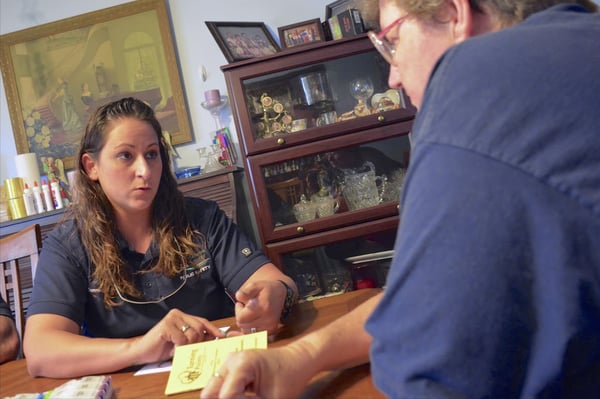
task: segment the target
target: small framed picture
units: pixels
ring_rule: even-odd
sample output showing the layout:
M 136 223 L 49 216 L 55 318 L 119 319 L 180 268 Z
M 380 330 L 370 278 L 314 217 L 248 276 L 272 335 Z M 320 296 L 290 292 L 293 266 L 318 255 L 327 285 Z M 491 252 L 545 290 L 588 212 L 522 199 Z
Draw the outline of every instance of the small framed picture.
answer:
M 341 14 L 347 11 L 354 9 L 359 10 L 359 14 L 363 12 L 359 6 L 360 2 L 359 0 L 338 0 L 326 5 L 325 18 L 328 22 L 330 18 Z M 365 31 L 376 29 L 378 21 L 372 18 L 362 18 L 367 16 L 361 14 L 362 24 Z
M 263 22 L 224 22 L 204 21 L 225 56 L 228 62 L 233 62 L 273 54 L 279 51 L 279 47 Z
M 356 0 L 338 0 L 326 5 L 326 20 L 343 12 L 349 9 L 356 8 Z
M 290 48 L 311 43 L 326 41 L 320 19 L 316 18 L 298 23 L 284 26 L 278 28 L 279 36 L 282 48 Z

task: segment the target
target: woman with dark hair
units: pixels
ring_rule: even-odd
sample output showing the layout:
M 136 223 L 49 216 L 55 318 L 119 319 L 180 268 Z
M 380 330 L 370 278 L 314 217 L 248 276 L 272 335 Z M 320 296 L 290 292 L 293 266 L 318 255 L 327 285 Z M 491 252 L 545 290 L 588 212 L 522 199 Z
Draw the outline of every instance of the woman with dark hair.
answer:
M 48 235 L 41 253 L 29 310 L 24 345 L 29 371 L 32 375 L 64 378 L 109 372 L 136 365 L 168 359 L 176 346 L 225 336 L 209 321 L 234 315 L 242 332 L 265 330 L 274 332 L 282 315 L 295 300 L 297 289 L 292 279 L 284 275 L 213 202 L 194 198 L 184 198 L 171 171 L 168 151 L 162 136 L 162 129 L 150 106 L 135 98 L 125 98 L 100 107 L 89 121 L 79 149 L 74 198 L 67 218 Z M 236 303 L 228 296 L 227 291 L 236 292 Z

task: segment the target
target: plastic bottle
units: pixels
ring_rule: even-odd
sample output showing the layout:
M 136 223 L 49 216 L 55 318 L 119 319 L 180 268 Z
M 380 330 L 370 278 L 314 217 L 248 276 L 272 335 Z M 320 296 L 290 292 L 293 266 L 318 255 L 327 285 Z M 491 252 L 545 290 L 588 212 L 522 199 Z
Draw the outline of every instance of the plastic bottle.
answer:
M 61 194 L 61 192 L 59 184 L 55 179 L 52 179 L 52 181 L 50 185 L 51 187 L 52 193 L 52 197 L 54 201 L 55 210 L 56 209 L 62 209 L 64 206 Z
M 33 194 L 34 201 L 36 209 L 38 214 L 44 213 L 45 210 L 40 187 L 38 185 L 37 181 L 34 181 Z
M 36 215 L 37 213 L 34 197 L 32 192 L 27 183 L 24 184 L 23 194 L 23 198 L 25 206 L 27 216 Z
M 42 185 L 42 190 L 44 199 L 44 203 L 46 211 L 50 211 L 55 209 L 52 197 L 49 186 L 44 182 Z
M 69 206 L 70 202 L 71 202 L 67 194 L 67 192 L 66 190 L 61 188 L 60 193 L 61 191 L 61 196 L 63 203 L 63 204 L 65 207 Z

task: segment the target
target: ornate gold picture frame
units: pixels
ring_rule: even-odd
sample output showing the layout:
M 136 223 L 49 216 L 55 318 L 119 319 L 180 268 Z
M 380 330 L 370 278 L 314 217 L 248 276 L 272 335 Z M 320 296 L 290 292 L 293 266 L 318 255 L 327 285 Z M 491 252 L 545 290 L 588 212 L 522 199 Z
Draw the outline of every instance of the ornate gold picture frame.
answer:
M 168 12 L 164 0 L 139 0 L 7 34 L 0 36 L 0 63 L 17 152 L 22 153 L 35 152 L 39 157 L 61 158 L 67 169 L 74 167 L 74 156 L 89 117 L 97 107 L 115 99 L 129 96 L 141 98 L 152 106 L 164 130 L 170 133 L 173 144 L 190 142 L 192 138 L 190 123 L 172 38 Z

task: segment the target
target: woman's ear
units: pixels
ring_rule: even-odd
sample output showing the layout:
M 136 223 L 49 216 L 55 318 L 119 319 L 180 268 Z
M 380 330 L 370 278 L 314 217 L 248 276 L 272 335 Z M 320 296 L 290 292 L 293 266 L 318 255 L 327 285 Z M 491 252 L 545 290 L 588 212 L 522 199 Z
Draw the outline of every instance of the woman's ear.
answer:
M 85 172 L 91 180 L 96 181 L 98 180 L 97 168 L 95 159 L 90 155 L 90 154 L 87 153 L 83 154 L 81 159 L 82 161 L 82 165 Z

